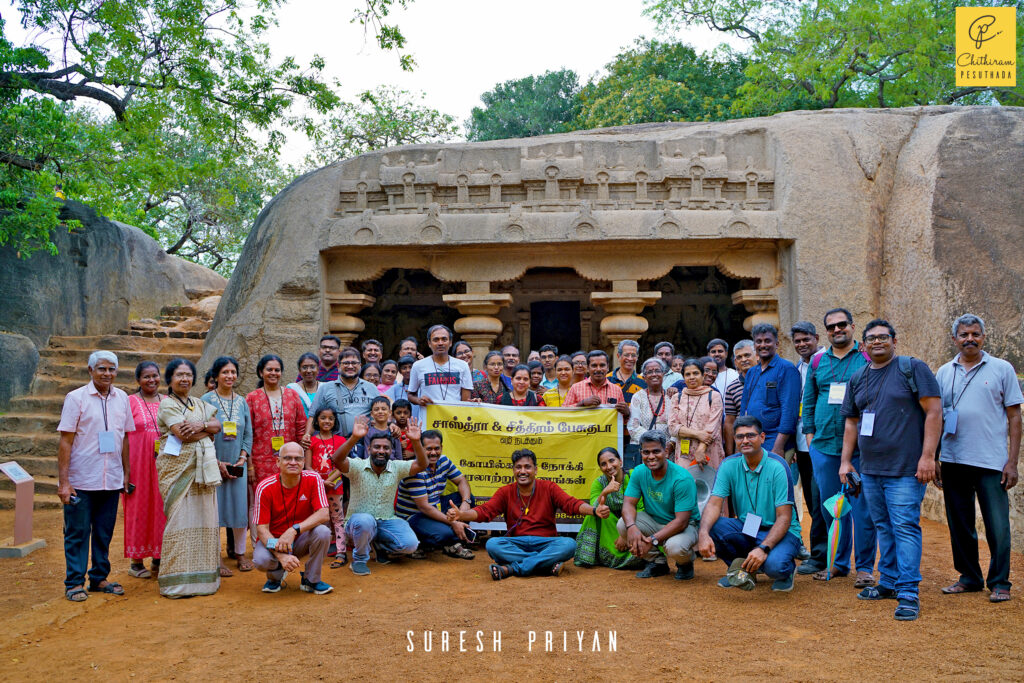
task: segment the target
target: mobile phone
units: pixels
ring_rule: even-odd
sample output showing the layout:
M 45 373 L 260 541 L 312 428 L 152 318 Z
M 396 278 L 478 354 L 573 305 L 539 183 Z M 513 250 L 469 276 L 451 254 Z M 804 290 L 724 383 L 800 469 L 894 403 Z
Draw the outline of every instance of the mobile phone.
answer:
M 226 465 L 226 472 L 232 476 L 239 477 L 243 475 L 244 471 L 244 467 L 241 465 Z
M 477 537 L 477 532 L 468 526 L 465 530 L 467 541 L 471 543 L 476 541 Z
M 80 502 L 80 498 L 76 495 L 72 495 L 69 499 L 69 504 L 73 506 L 78 504 Z
M 131 494 L 133 494 L 136 489 L 136 485 L 133 483 L 128 483 L 127 487 L 126 488 L 126 493 L 130 495 Z

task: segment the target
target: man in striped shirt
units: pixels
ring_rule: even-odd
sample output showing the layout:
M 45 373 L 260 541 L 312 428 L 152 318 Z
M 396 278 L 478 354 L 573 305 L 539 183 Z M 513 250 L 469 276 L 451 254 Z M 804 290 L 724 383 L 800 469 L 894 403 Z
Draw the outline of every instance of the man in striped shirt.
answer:
M 462 473 L 442 452 L 443 436 L 438 430 L 427 430 L 421 434 L 421 443 L 427 457 L 428 465 L 426 470 L 402 480 L 399 485 L 395 510 L 398 516 L 406 520 L 421 543 L 421 550 L 424 546 L 441 547 L 445 555 L 465 559 L 473 559 L 475 555 L 460 542 L 468 542 L 466 531 L 468 525 L 458 520 L 450 521 L 442 511 L 451 500 L 463 510 L 469 510 L 471 506 L 471 495 L 468 481 Z M 442 495 L 450 481 L 459 491 L 448 496 Z
M 614 406 L 627 418 L 629 406 L 625 403 L 621 388 L 608 380 L 609 362 L 607 354 L 600 350 L 594 350 L 587 354 L 589 377 L 572 385 L 567 393 L 563 406 L 568 407 L 580 406 L 585 407 Z

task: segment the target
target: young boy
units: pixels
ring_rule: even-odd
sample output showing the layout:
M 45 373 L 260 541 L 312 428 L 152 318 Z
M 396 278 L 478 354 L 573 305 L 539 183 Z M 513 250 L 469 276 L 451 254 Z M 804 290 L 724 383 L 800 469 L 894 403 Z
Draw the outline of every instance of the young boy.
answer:
M 391 410 L 393 420 L 400 430 L 399 439 L 401 446 L 402 459 L 406 460 L 410 460 L 415 458 L 411 442 L 407 435 L 408 422 L 412 414 L 412 407 L 410 401 L 403 399 L 398 399 L 392 405 Z

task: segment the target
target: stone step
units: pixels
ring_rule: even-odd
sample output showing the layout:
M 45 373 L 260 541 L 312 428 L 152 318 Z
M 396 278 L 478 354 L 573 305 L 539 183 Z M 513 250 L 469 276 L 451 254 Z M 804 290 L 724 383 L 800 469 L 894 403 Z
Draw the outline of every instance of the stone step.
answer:
M 34 496 L 34 510 L 45 509 L 62 508 L 63 506 L 57 494 L 41 493 L 37 487 Z M 13 509 L 15 506 L 15 490 L 0 490 L 0 509 Z
M 33 433 L 7 432 L 0 434 L 0 459 L 9 459 L 19 460 L 24 457 L 31 458 L 52 458 L 56 459 L 58 450 L 60 435 L 56 431 L 48 433 L 38 432 Z
M 76 349 L 89 352 L 99 349 L 110 350 L 116 353 L 132 350 L 149 353 L 167 353 L 200 354 L 203 346 L 201 341 L 194 339 L 158 339 L 143 337 L 131 336 L 125 333 L 114 335 L 72 337 L 58 336 L 51 336 L 48 345 L 51 348 Z
M 26 468 L 27 471 L 35 477 L 35 495 L 46 494 L 56 495 L 59 483 L 58 477 L 54 476 L 37 475 Z M 10 480 L 5 477 L 0 477 L 0 491 L 9 491 L 13 494 L 15 490 L 15 486 Z
M 120 334 L 136 338 L 166 340 L 171 341 L 203 341 L 207 336 L 207 332 L 191 331 L 182 332 L 182 336 L 171 336 L 168 331 L 160 330 L 122 330 Z
M 167 363 L 176 358 L 186 358 L 194 363 L 199 360 L 199 356 L 180 356 L 176 354 L 150 354 L 141 356 L 137 361 L 133 358 L 126 361 L 119 356 L 120 365 L 114 382 L 118 386 L 127 385 L 131 386 L 134 392 L 136 383 L 134 372 L 137 363 L 143 360 L 151 360 L 159 365 L 161 378 Z M 55 362 L 51 359 L 47 359 L 39 364 L 36 380 L 46 377 L 80 380 L 83 385 L 91 380 L 85 363 Z M 37 394 L 43 392 L 32 392 Z
M 156 352 L 133 350 L 111 350 L 118 357 L 119 371 L 123 372 L 129 369 L 133 370 L 140 361 L 149 360 L 156 362 L 162 366 L 174 358 L 183 357 L 195 361 L 201 356 L 201 349 L 189 349 L 189 353 L 169 352 Z M 79 349 L 55 348 L 48 347 L 40 350 L 40 359 L 39 372 L 45 372 L 48 367 L 76 367 L 87 373 L 88 358 L 91 352 Z
M 35 477 L 47 477 L 54 478 L 58 476 L 58 462 L 56 449 L 51 456 L 30 456 L 26 455 L 22 456 L 0 454 L 0 463 L 13 460 L 18 462 L 24 469 Z
M 9 408 L 10 412 L 23 413 L 28 413 L 33 412 L 37 413 L 58 414 L 61 412 L 65 396 L 58 394 L 46 394 L 44 395 L 34 395 L 20 396 L 15 398 L 10 401 Z
M 47 395 L 58 394 L 63 395 L 88 383 L 90 378 L 84 368 L 82 378 L 71 378 L 42 374 L 37 374 L 33 381 L 31 395 Z M 137 387 L 132 372 L 125 370 L 118 373 L 118 378 L 113 385 L 129 393 L 136 391 Z
M 8 412 L 0 417 L 0 434 L 19 433 L 32 433 L 36 432 L 49 433 L 55 433 L 60 419 L 59 414 L 20 413 Z

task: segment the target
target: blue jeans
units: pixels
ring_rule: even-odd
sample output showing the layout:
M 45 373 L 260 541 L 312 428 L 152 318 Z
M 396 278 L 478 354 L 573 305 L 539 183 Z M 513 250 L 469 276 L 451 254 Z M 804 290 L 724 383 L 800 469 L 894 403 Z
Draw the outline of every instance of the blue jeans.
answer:
M 350 515 L 345 526 L 345 531 L 354 562 L 368 562 L 371 542 L 377 542 L 387 553 L 400 554 L 411 554 L 418 548 L 417 537 L 406 520 L 398 518 L 386 520 L 377 519 L 366 513 L 356 513 Z
M 712 527 L 709 533 L 715 547 L 715 554 L 729 566 L 736 557 L 746 557 L 749 552 L 761 544 L 768 535 L 769 530 L 760 530 L 755 539 L 742 533 L 743 523 L 737 518 L 720 517 Z M 796 570 L 795 558 L 799 551 L 801 539 L 788 532 L 769 553 L 760 570 L 773 579 L 788 578 Z
M 452 529 L 447 523 L 433 519 L 422 513 L 416 513 L 408 517 L 407 521 L 421 543 L 434 548 L 450 546 L 461 541 Z M 463 502 L 460 494 L 456 492 L 440 498 L 440 510 L 445 513 L 453 503 L 457 507 Z M 471 507 L 475 505 L 475 500 L 471 495 L 470 502 Z
M 920 523 L 920 510 L 926 487 L 913 476 L 882 476 L 862 474 L 863 490 L 877 534 L 879 547 L 879 587 L 895 590 L 899 599 L 918 600 L 918 586 L 921 580 L 920 567 L 922 552 L 922 533 Z
M 75 490 L 79 500 L 76 505 L 63 505 L 64 521 L 64 542 L 66 565 L 65 589 L 84 585 L 89 561 L 90 546 L 92 553 L 92 567 L 88 571 L 88 577 L 91 585 L 96 585 L 107 579 L 110 572 L 109 547 L 116 522 L 120 491 L 95 491 Z
M 841 575 L 848 573 L 851 569 L 850 560 L 853 551 L 857 571 L 874 572 L 877 546 L 876 532 L 864 491 L 856 497 L 846 496 L 846 503 L 850 508 L 851 526 L 849 518 L 843 523 L 835 558 L 834 574 Z M 825 454 L 811 447 L 810 454 L 813 465 L 814 477 L 818 485 L 822 506 L 822 514 L 827 525 L 832 523 L 832 517 L 824 508 L 824 502 L 840 491 L 842 485 L 839 478 L 840 457 Z M 853 458 L 852 463 L 855 470 L 860 471 L 860 460 L 858 456 Z
M 549 572 L 554 565 L 572 559 L 576 550 L 576 543 L 573 539 L 564 537 L 517 536 L 491 537 L 486 544 L 486 551 L 495 563 L 509 566 L 515 576 L 527 576 L 536 572 Z

